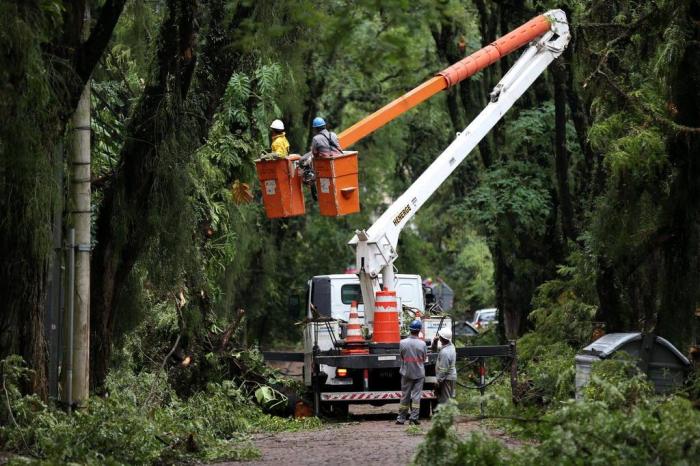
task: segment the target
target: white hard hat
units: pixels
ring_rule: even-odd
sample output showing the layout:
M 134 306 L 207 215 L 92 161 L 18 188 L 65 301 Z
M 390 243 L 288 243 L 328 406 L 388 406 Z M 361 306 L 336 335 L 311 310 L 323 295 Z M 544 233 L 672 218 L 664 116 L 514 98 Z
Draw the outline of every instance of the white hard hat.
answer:
M 438 335 L 444 339 L 450 341 L 452 337 L 452 333 L 450 329 L 445 327 L 443 328 L 442 328 L 438 331 Z
M 283 122 L 279 119 L 275 119 L 270 126 L 271 129 L 282 131 L 285 129 L 284 126 Z

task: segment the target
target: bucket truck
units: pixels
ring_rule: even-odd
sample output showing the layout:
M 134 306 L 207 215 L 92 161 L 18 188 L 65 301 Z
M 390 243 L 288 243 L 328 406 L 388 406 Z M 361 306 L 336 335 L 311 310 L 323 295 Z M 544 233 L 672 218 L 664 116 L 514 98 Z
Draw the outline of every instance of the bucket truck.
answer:
M 491 92 L 489 104 L 451 143 L 401 196 L 395 200 L 370 228 L 356 231 L 349 243 L 356 251 L 357 275 L 331 275 L 314 277 L 310 280 L 307 301 L 307 320 L 304 333 L 304 381 L 314 394 L 314 403 L 317 414 L 324 406 L 343 413 L 349 403 L 367 402 L 377 404 L 400 401 L 400 386 L 398 341 L 386 341 L 387 312 L 394 306 L 396 326 L 400 325 L 403 305 L 426 315 L 420 276 L 396 274 L 393 265 L 398 256 L 397 247 L 400 233 L 417 212 L 529 87 L 564 50 L 570 38 L 567 20 L 563 10 L 552 10 L 531 20 L 493 43 L 460 61 L 340 134 L 341 145 L 347 147 L 438 92 L 454 85 L 522 46 L 530 44 Z M 366 351 L 358 353 L 356 343 L 352 352 L 344 350 L 343 323 L 349 321 L 350 308 L 355 301 L 366 332 Z M 458 349 L 458 357 L 482 358 L 494 356 L 515 358 L 512 344 L 500 346 L 472 346 Z M 429 351 L 426 363 L 426 383 L 422 397 L 427 402 L 421 406 L 422 415 L 427 412 L 433 396 L 435 354 Z M 441 325 L 452 325 L 449 318 L 432 319 L 424 317 L 424 338 L 429 342 Z M 380 321 L 382 326 L 382 338 L 376 338 Z

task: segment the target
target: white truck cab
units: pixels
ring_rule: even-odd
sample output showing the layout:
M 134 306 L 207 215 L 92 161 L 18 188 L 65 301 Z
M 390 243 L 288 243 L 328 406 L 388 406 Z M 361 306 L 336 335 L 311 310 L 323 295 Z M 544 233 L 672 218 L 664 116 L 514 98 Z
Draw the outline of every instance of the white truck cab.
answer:
M 364 318 L 364 308 L 359 279 L 355 274 L 334 274 L 313 277 L 308 283 L 307 302 L 307 318 L 313 318 L 311 303 L 320 315 L 342 320 L 347 322 L 352 301 L 356 301 L 358 305 L 358 313 L 361 319 Z M 407 306 L 425 312 L 424 298 L 421 277 L 417 275 L 405 274 L 397 274 L 395 278 L 395 289 L 397 293 L 397 299 L 399 306 Z

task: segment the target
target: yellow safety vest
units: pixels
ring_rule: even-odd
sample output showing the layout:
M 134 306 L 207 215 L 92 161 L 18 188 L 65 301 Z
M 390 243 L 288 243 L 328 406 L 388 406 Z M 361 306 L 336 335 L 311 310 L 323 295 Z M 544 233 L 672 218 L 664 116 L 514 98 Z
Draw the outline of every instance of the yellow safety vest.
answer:
M 285 133 L 281 133 L 280 135 L 274 136 L 272 141 L 271 148 L 272 152 L 277 153 L 281 158 L 285 158 L 289 153 L 289 148 L 290 146 L 288 141 L 286 138 Z

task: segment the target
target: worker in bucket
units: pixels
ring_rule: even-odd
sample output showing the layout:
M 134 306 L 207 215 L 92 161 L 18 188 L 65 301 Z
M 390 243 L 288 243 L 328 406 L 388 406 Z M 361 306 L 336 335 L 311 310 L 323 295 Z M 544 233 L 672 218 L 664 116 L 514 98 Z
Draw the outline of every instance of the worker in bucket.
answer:
M 449 328 L 443 327 L 437 333 L 433 340 L 431 350 L 436 351 L 439 349 L 436 365 L 436 370 L 438 405 L 442 405 L 451 399 L 455 398 L 457 376 L 456 367 L 456 351 L 454 346 L 451 341 L 452 337 L 452 333 Z
M 279 119 L 275 119 L 270 126 L 271 136 L 271 151 L 277 154 L 280 158 L 284 158 L 288 156 L 290 146 L 285 134 L 285 128 L 283 122 Z
M 425 377 L 425 370 L 424 366 L 427 354 L 427 347 L 423 339 L 418 336 L 423 326 L 421 320 L 416 319 L 412 321 L 409 327 L 411 336 L 400 341 L 400 348 L 401 368 L 400 366 L 402 396 L 400 402 L 399 411 L 396 423 L 403 425 L 408 417 L 409 423 L 419 425 L 419 413 L 420 403 Z
M 342 155 L 342 150 L 337 135 L 333 132 L 328 131 L 326 128 L 326 123 L 324 119 L 320 117 L 315 117 L 312 122 L 312 130 L 314 134 L 311 145 L 311 152 L 314 158 L 321 157 L 326 158 L 335 155 Z

